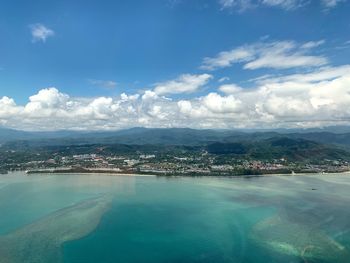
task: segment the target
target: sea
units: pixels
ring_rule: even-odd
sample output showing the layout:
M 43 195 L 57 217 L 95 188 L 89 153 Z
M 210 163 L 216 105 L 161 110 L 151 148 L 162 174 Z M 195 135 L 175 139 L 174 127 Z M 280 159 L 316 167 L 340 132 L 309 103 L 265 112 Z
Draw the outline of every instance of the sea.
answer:
M 168 177 L 125 175 L 87 174 L 29 175 L 19 172 L 0 176 L 0 263 L 7 263 L 54 263 L 58 262 L 73 263 L 115 263 L 164 262 L 168 263 L 213 262 L 270 263 L 323 263 L 350 262 L 350 174 L 317 174 L 285 176 L 278 175 L 235 177 Z

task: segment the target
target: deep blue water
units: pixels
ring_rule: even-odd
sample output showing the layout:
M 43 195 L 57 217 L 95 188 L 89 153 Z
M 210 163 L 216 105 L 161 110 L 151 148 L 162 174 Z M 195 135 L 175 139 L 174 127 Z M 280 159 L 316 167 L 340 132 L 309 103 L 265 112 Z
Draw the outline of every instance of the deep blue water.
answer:
M 317 263 L 350 262 L 350 175 L 271 176 L 244 178 L 182 178 L 87 175 L 56 175 L 25 176 L 22 174 L 0 175 L 0 262 L 148 262 L 296 262 L 313 262 Z

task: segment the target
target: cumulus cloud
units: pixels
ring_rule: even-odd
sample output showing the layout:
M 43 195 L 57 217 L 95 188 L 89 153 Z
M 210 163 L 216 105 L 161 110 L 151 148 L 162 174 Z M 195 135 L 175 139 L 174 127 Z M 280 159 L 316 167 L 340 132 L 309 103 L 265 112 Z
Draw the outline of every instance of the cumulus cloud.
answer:
M 312 127 L 341 124 L 350 124 L 350 65 L 319 68 L 308 72 L 281 76 L 266 76 L 253 82 L 250 88 L 242 88 L 234 84 L 221 85 L 217 89 L 206 94 L 188 99 L 170 99 L 158 94 L 152 90 L 147 90 L 139 94 L 122 94 L 116 97 L 79 98 L 70 96 L 53 87 L 40 90 L 37 94 L 30 96 L 27 104 L 19 105 L 11 98 L 5 96 L 0 99 L 0 122 L 3 126 L 20 129 L 41 130 L 73 129 L 88 130 L 106 130 L 119 129 L 137 126 L 154 127 L 228 128 L 241 128 Z
M 177 79 L 161 83 L 158 83 L 154 89 L 154 92 L 159 95 L 173 94 L 188 93 L 192 93 L 196 91 L 201 87 L 208 83 L 208 82 L 212 77 L 211 75 L 207 74 L 194 75 L 188 74 L 184 74 L 177 78 Z
M 236 99 L 233 95 L 223 96 L 220 95 L 216 93 L 209 93 L 208 95 L 202 98 L 203 104 L 208 110 L 214 113 L 231 113 L 238 112 L 242 103 L 239 99 Z
M 243 68 L 252 70 L 262 68 L 284 69 L 302 67 L 312 67 L 326 65 L 328 62 L 327 58 L 310 54 L 312 49 L 324 43 L 324 41 L 310 42 L 300 44 L 293 41 L 275 41 L 273 42 L 260 42 L 249 45 L 244 45 L 233 49 L 229 51 L 220 52 L 216 57 L 205 57 L 200 69 L 209 70 L 216 70 L 214 69 L 229 67 L 236 63 L 242 63 L 244 64 Z
M 14 100 L 11 98 L 5 96 L 0 99 L 0 119 L 6 120 L 5 119 L 9 116 L 14 116 L 19 113 L 22 109 L 22 107 L 17 106 Z
M 34 42 L 43 41 L 41 42 L 46 42 L 46 40 L 49 36 L 50 37 L 54 36 L 55 32 L 51 29 L 42 24 L 38 23 L 37 24 L 33 24 L 29 26 L 31 31 L 32 37 L 32 41 Z
M 29 97 L 29 103 L 26 104 L 23 111 L 23 114 L 33 118 L 40 118 L 44 116 L 59 116 L 65 113 L 64 111 L 67 107 L 68 95 L 60 93 L 57 89 L 53 88 L 49 88 L 45 89 L 41 89 L 38 93 L 34 95 Z
M 284 78 L 271 78 L 262 83 L 256 83 L 256 87 L 248 89 L 233 89 L 231 94 L 224 96 L 216 94 L 210 94 L 202 98 L 186 102 L 183 101 L 178 105 L 182 113 L 193 118 L 202 119 L 205 117 L 212 126 L 228 127 L 311 127 L 335 124 L 349 124 L 350 111 L 346 105 L 350 103 L 350 69 L 348 65 L 336 68 L 327 68 L 304 74 L 298 74 L 282 77 Z M 230 105 L 230 108 L 226 109 L 225 105 Z

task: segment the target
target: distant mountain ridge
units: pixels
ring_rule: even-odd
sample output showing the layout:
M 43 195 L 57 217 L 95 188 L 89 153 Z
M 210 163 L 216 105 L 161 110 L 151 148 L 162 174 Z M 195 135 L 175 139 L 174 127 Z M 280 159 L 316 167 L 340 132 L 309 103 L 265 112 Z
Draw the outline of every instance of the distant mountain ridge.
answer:
M 338 133 L 320 130 L 311 129 L 308 133 L 306 129 L 299 133 L 292 129 L 288 134 L 285 129 L 283 132 L 277 130 L 265 131 L 217 130 L 208 129 L 172 128 L 144 128 L 136 127 L 136 128 L 114 131 L 89 132 L 87 131 L 66 131 L 44 132 L 30 132 L 0 128 L 0 144 L 12 145 L 16 145 L 22 144 L 30 146 L 65 145 L 78 145 L 95 143 L 99 144 L 118 144 L 141 145 L 151 144 L 158 145 L 185 145 L 192 146 L 205 145 L 217 142 L 231 143 L 238 142 L 256 142 L 273 138 L 282 137 L 296 139 L 302 139 L 328 145 L 333 145 L 345 148 L 350 149 L 350 132 L 346 133 Z M 342 130 L 347 130 L 343 127 Z
M 245 132 L 234 130 L 199 130 L 183 128 L 159 129 L 134 128 L 125 130 L 106 132 L 72 132 L 68 131 L 50 132 L 29 132 L 1 129 L 0 134 L 1 141 L 0 146 L 0 156 L 13 153 L 15 158 L 30 160 L 38 154 L 38 159 L 45 157 L 50 158 L 56 154 L 67 156 L 96 153 L 101 154 L 135 154 L 139 153 L 150 154 L 155 154 L 163 156 L 172 156 L 185 154 L 190 152 L 199 155 L 207 153 L 217 156 L 218 160 L 230 160 L 234 159 L 247 160 L 265 160 L 274 161 L 283 159 L 300 163 L 312 163 L 345 161 L 350 163 L 350 133 L 341 134 L 326 132 L 292 133 L 280 133 L 275 131 L 255 132 Z

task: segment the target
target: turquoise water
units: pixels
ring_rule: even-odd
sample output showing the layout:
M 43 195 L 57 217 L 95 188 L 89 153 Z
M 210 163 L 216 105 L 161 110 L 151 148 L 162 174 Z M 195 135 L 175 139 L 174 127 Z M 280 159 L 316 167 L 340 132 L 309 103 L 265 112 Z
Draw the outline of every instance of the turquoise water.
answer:
M 246 178 L 174 178 L 94 175 L 56 175 L 25 176 L 22 174 L 0 175 L 0 262 L 65 262 L 69 263 L 88 262 L 271 262 L 287 262 L 291 263 L 312 262 L 319 263 L 350 262 L 350 175 L 269 176 Z

